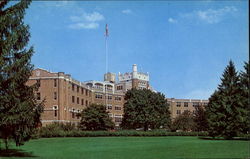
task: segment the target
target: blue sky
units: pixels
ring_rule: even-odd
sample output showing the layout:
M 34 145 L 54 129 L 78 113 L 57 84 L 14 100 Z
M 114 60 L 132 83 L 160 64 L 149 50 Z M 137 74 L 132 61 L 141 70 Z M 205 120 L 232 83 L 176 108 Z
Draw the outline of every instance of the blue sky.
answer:
M 29 43 L 35 47 L 35 53 L 32 59 L 32 63 L 37 67 L 46 69 L 55 72 L 60 71 L 71 74 L 73 78 L 81 81 L 94 80 L 103 80 L 103 75 L 105 72 L 105 39 L 104 35 L 106 22 L 109 26 L 108 48 L 109 56 L 109 71 L 114 73 L 131 71 L 133 64 L 137 64 L 139 71 L 149 72 L 150 76 L 150 82 L 154 89 L 163 93 L 168 97 L 181 98 L 190 98 L 207 99 L 216 88 L 220 81 L 221 74 L 231 58 L 239 71 L 243 68 L 243 62 L 249 59 L 248 1 L 160 1 L 156 2 L 146 1 L 92 1 L 33 1 L 26 13 L 25 22 L 30 25 L 31 38 Z

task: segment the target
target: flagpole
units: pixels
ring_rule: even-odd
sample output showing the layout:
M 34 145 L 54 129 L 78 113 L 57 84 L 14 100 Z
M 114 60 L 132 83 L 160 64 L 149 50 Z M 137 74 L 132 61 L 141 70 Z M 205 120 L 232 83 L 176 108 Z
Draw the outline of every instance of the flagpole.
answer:
M 105 73 L 106 71 L 106 75 L 107 77 L 108 69 L 108 40 L 107 42 L 108 38 L 107 40 L 108 36 L 108 27 L 106 23 L 105 34 L 105 58 L 106 68 Z M 105 104 L 107 108 L 107 89 L 105 84 L 104 88 L 105 90 Z

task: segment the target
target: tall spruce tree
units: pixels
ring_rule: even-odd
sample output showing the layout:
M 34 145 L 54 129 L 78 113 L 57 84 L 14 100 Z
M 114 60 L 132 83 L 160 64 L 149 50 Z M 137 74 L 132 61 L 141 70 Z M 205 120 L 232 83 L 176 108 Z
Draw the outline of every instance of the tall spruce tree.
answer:
M 235 67 L 232 61 L 230 61 L 228 66 L 225 69 L 221 79 L 221 83 L 218 88 L 210 98 L 207 109 L 206 109 L 208 117 L 209 129 L 208 131 L 210 136 L 222 136 L 226 138 L 231 138 L 237 135 L 242 132 L 246 115 L 246 110 L 243 105 L 242 100 L 240 82 L 239 76 L 235 69 Z
M 33 70 L 33 66 L 31 63 L 31 57 L 33 53 L 33 48 L 28 48 L 26 47 L 28 43 L 30 35 L 28 26 L 24 24 L 23 19 L 24 19 L 25 9 L 29 7 L 30 1 L 24 0 L 17 2 L 13 2 L 13 5 L 6 5 L 10 2 L 7 0 L 2 0 L 0 3 L 0 69 L 0 134 L 5 144 L 6 150 L 8 147 L 8 140 L 13 139 L 18 147 L 30 138 L 33 131 L 37 126 L 42 110 L 42 103 L 37 103 L 34 95 L 34 91 L 36 88 L 36 86 L 27 86 L 26 83 L 31 75 L 31 71 Z
M 250 132 L 250 92 L 249 94 L 250 88 L 250 84 L 249 77 L 250 79 L 249 73 L 250 75 L 249 68 L 249 62 L 245 62 L 244 69 L 244 71 L 241 71 L 240 75 L 240 79 L 242 91 L 242 97 L 243 97 L 242 101 L 244 106 L 247 110 L 247 117 L 243 119 L 245 119 L 244 133 Z

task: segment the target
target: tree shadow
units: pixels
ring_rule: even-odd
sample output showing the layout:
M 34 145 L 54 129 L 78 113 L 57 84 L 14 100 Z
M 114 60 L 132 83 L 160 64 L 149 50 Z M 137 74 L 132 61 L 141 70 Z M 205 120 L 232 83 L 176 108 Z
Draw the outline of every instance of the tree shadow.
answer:
M 250 141 L 250 138 L 248 137 L 235 137 L 230 139 L 226 139 L 222 137 L 213 137 L 215 138 L 211 137 L 199 137 L 199 139 L 208 140 L 239 140 L 246 141 Z
M 36 156 L 35 156 L 31 153 L 33 152 L 26 152 L 22 150 L 18 149 L 9 149 L 7 150 L 3 149 L 5 150 L 0 150 L 0 157 L 38 157 Z

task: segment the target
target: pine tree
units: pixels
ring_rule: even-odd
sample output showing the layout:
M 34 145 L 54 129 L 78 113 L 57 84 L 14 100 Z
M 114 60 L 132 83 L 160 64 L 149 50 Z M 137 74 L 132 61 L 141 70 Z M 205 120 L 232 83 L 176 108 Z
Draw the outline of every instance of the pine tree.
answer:
M 246 108 L 248 112 L 247 113 L 247 118 L 245 118 L 244 133 L 250 132 L 250 92 L 249 94 L 250 88 L 250 84 L 249 77 L 250 79 L 249 73 L 250 75 L 249 68 L 249 62 L 245 62 L 244 69 L 244 71 L 241 71 L 240 75 L 240 79 L 242 91 L 242 95 L 243 99 L 242 101 L 245 108 Z
M 0 134 L 5 144 L 6 150 L 8 147 L 8 140 L 13 139 L 18 147 L 30 138 L 33 131 L 37 126 L 42 110 L 42 103 L 37 103 L 35 98 L 34 93 L 36 86 L 27 86 L 26 83 L 31 75 L 33 69 L 33 65 L 31 63 L 31 57 L 33 53 L 33 48 L 28 48 L 26 47 L 28 43 L 30 35 L 28 26 L 24 24 L 23 20 L 26 8 L 28 8 L 30 1 L 23 0 L 14 4 L 9 7 L 7 5 L 9 1 L 5 0 L 0 2 L 0 73 Z
M 235 67 L 232 61 L 230 61 L 228 66 L 226 67 L 221 79 L 221 83 L 218 88 L 210 98 L 207 109 L 209 128 L 209 135 L 214 137 L 217 136 L 222 136 L 226 138 L 231 138 L 237 135 L 243 131 L 243 127 L 246 115 L 246 110 L 242 104 L 242 100 L 240 84 L 239 76 L 235 69 Z

